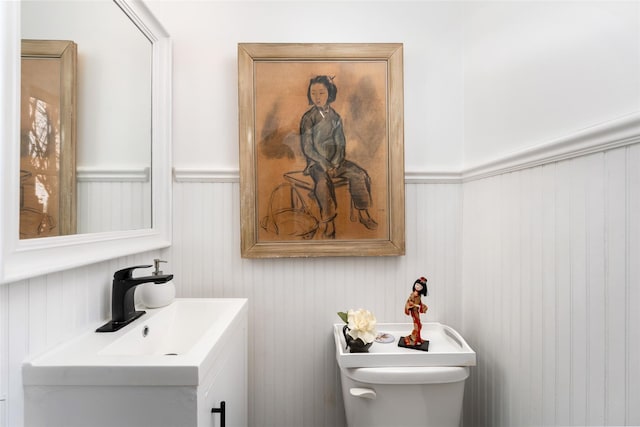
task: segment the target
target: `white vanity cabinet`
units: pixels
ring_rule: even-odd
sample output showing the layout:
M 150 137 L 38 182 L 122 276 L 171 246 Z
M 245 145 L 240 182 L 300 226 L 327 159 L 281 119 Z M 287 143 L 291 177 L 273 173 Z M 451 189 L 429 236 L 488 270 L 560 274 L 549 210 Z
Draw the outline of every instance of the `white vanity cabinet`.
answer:
M 170 306 L 158 309 L 147 309 L 147 313 L 130 325 L 115 333 L 97 333 L 90 331 L 25 363 L 23 367 L 23 376 L 25 403 L 25 426 L 96 427 L 118 426 L 127 427 L 247 427 L 247 389 L 248 385 L 247 362 L 248 320 L 246 299 L 176 299 Z M 221 407 L 224 401 L 224 413 L 211 411 Z

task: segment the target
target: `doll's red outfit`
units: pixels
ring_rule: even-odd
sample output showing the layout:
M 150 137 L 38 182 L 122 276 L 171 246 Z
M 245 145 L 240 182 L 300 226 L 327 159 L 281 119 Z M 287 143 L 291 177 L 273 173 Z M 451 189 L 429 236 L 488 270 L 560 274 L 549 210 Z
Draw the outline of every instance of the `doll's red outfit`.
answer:
M 425 313 L 428 308 L 425 304 L 421 303 L 420 294 L 414 291 L 409 297 L 405 305 L 405 314 L 412 317 L 414 329 L 412 330 L 411 335 L 404 337 L 405 344 L 412 346 L 420 346 L 423 342 L 421 336 L 421 332 L 422 326 L 420 318 L 420 313 Z

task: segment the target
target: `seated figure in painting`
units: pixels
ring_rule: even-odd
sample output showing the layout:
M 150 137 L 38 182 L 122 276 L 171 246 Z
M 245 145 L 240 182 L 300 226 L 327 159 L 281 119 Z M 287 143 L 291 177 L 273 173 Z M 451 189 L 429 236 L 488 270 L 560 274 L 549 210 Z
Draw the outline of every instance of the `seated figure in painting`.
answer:
M 314 184 L 313 195 L 320 209 L 321 230 L 325 238 L 335 239 L 335 222 L 337 204 L 333 179 L 342 178 L 347 179 L 352 206 L 357 212 L 357 220 L 368 229 L 373 230 L 377 229 L 378 224 L 370 215 L 368 210 L 371 205 L 371 181 L 367 171 L 345 157 L 346 142 L 341 117 L 331 106 L 337 95 L 337 89 L 332 77 L 321 75 L 310 80 L 307 96 L 311 108 L 301 117 L 300 129 L 301 147 L 307 161 L 304 173 L 312 178 Z

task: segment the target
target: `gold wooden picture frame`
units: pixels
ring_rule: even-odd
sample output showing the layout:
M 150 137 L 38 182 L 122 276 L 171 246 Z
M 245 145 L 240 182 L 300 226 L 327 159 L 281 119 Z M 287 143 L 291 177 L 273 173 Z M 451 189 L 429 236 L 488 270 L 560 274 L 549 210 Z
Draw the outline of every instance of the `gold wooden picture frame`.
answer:
M 76 234 L 76 92 L 77 46 L 74 42 L 66 40 L 22 40 L 21 83 L 20 190 L 20 239 Z
M 405 254 L 403 95 L 403 45 L 398 43 L 370 44 L 284 44 L 242 43 L 238 46 L 240 173 L 241 255 L 246 258 L 341 256 L 396 256 Z

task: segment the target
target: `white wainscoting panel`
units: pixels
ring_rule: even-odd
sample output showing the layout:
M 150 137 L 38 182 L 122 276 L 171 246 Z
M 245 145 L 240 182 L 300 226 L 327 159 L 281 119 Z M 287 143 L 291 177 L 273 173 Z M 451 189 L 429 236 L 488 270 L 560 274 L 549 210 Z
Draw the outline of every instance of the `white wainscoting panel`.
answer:
M 381 322 L 407 322 L 401 310 L 414 279 L 423 274 L 429 278 L 428 312 L 425 319 L 447 323 L 460 330 L 478 353 L 478 366 L 472 369 L 465 399 L 464 426 L 640 425 L 640 311 L 640 167 L 640 145 L 636 144 L 460 183 L 409 182 L 406 186 L 407 255 L 402 257 L 245 260 L 240 257 L 239 185 L 235 180 L 193 179 L 174 182 L 174 245 L 160 256 L 170 261 L 164 270 L 174 273 L 179 297 L 248 297 L 250 301 L 250 425 L 294 427 L 341 426 L 345 423 L 331 331 L 337 311 L 360 307 L 371 309 Z M 148 262 L 159 254 L 153 252 L 0 286 L 0 400 L 0 425 L 22 426 L 22 392 L 20 366 L 24 358 L 66 339 L 91 323 L 108 317 L 111 274 L 119 267 Z
M 239 184 L 236 180 L 224 179 L 217 181 L 209 175 L 199 173 L 174 182 L 174 237 L 166 271 L 174 272 L 178 297 L 246 297 L 250 299 L 249 385 L 249 418 L 251 426 L 306 427 L 339 427 L 345 425 L 342 397 L 331 331 L 333 324 L 341 322 L 336 312 L 359 307 L 370 309 L 380 322 L 409 322 L 409 318 L 402 313 L 414 280 L 423 275 L 429 279 L 429 295 L 425 300 L 429 308 L 425 321 L 441 321 L 459 329 L 461 325 L 461 184 L 406 184 L 406 256 L 398 257 L 287 259 L 241 259 L 240 254 Z
M 7 403 L 6 401 L 8 393 L 8 332 L 9 328 L 8 321 L 8 286 L 0 286 L 0 427 L 7 427 Z
M 464 183 L 463 220 L 463 334 L 478 353 L 478 366 L 472 370 L 465 400 L 465 426 L 640 425 L 640 233 L 640 145 L 636 144 Z
M 78 173 L 77 196 L 77 228 L 79 233 L 105 232 L 149 228 L 151 221 L 151 188 L 149 168 L 129 169 L 99 169 L 79 168 Z

